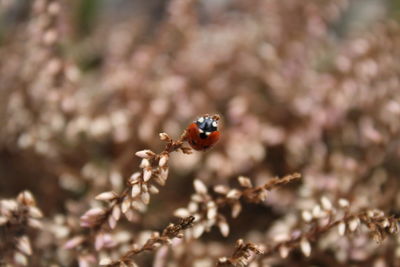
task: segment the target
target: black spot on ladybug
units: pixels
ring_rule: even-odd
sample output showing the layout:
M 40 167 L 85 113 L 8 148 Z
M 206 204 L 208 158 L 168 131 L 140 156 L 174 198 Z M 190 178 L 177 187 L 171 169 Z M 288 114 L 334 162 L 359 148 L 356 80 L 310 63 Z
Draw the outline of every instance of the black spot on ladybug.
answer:
M 209 145 L 205 145 L 207 146 L 203 146 L 203 149 L 207 149 L 211 146 Z
M 200 138 L 205 139 L 207 138 L 207 136 L 204 132 L 199 134 Z

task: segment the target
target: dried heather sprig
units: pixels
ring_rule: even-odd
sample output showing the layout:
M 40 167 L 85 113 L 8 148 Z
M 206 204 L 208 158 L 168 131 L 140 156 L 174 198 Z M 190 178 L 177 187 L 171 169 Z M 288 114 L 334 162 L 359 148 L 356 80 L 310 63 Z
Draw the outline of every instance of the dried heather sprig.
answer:
M 367 210 L 352 214 L 349 210 L 349 202 L 344 199 L 340 199 L 338 209 L 345 209 L 343 217 L 339 219 L 335 218 L 338 211 L 326 197 L 322 197 L 321 202 L 323 209 L 320 208 L 314 209 L 312 214 L 304 216 L 302 213 L 303 220 L 305 216 L 308 222 L 312 222 L 313 226 L 307 231 L 300 233 L 292 234 L 292 238 L 281 241 L 272 246 L 267 246 L 266 250 L 257 254 L 263 254 L 263 258 L 269 257 L 278 252 L 282 258 L 286 258 L 293 249 L 299 247 L 303 254 L 307 257 L 311 256 L 312 252 L 312 243 L 317 241 L 325 234 L 336 227 L 340 236 L 356 231 L 361 225 L 365 225 L 369 230 L 370 235 L 376 242 L 381 243 L 389 234 L 395 234 L 399 232 L 399 219 L 392 216 L 386 216 L 382 211 L 374 209 Z M 251 258 L 250 251 L 255 252 L 258 247 L 251 243 L 245 245 L 253 246 L 253 250 L 247 247 L 250 250 L 247 254 L 243 251 L 245 247 L 240 239 L 235 252 L 231 258 L 219 258 L 218 266 L 246 266 L 255 258 Z M 329 221 L 319 220 L 324 218 Z M 310 215 L 312 219 L 308 219 Z
M 132 258 L 136 255 L 141 253 L 145 251 L 153 251 L 164 245 L 168 245 L 172 243 L 172 239 L 177 238 L 182 238 L 183 236 L 182 231 L 192 227 L 194 219 L 193 215 L 188 217 L 184 218 L 177 224 L 170 224 L 160 233 L 155 231 L 152 235 L 151 238 L 146 241 L 144 245 L 140 247 L 136 245 L 130 250 L 123 255 L 119 260 L 113 261 L 109 258 L 104 258 L 100 261 L 99 265 L 110 266 L 137 266 Z
M 191 200 L 187 207 L 178 209 L 175 211 L 175 215 L 179 217 L 185 217 L 191 215 L 196 216 L 196 224 L 193 229 L 192 234 L 194 238 L 200 237 L 204 231 L 209 231 L 213 225 L 217 225 L 219 228 L 222 235 L 226 237 L 229 233 L 229 226 L 225 217 L 219 212 L 222 207 L 229 206 L 231 207 L 231 215 L 234 219 L 239 215 L 242 209 L 242 202 L 255 203 L 260 203 L 265 200 L 267 191 L 301 178 L 300 174 L 296 173 L 280 178 L 275 178 L 261 186 L 253 187 L 250 179 L 241 176 L 237 178 L 244 189 L 231 189 L 227 186 L 219 185 L 215 186 L 214 189 L 218 196 L 209 193 L 207 188 L 202 181 L 196 179 L 193 184 L 196 192 L 191 196 Z
M 89 244 L 94 243 L 94 247 L 98 251 L 107 246 L 112 246 L 103 238 L 107 235 L 104 232 L 106 224 L 113 230 L 123 214 L 130 221 L 134 221 L 137 217 L 136 212 L 145 212 L 146 206 L 150 203 L 151 194 L 156 194 L 160 191 L 157 186 L 161 186 L 165 185 L 168 175 L 169 169 L 168 162 L 170 153 L 180 151 L 186 154 L 192 154 L 191 148 L 184 146 L 184 142 L 188 140 L 186 129 L 176 142 L 165 133 L 160 133 L 160 139 L 166 142 L 166 146 L 162 152 L 157 154 L 148 149 L 136 152 L 135 155 L 143 159 L 140 164 L 142 171 L 133 173 L 129 179 L 126 187 L 120 195 L 111 191 L 103 192 L 96 196 L 96 199 L 106 202 L 108 205 L 104 208 L 93 208 L 87 211 L 81 218 L 80 223 L 82 227 L 90 228 L 94 230 L 94 240 L 88 236 L 83 239 L 81 233 L 65 243 L 65 248 L 75 248 L 84 243 Z M 102 259 L 102 264 L 109 264 L 106 260 Z
M 1 235 L 0 242 L 0 254 L 2 258 L 2 262 L 14 265 L 28 265 L 28 257 L 32 255 L 32 249 L 31 242 L 29 237 L 30 229 L 42 229 L 42 224 L 39 219 L 43 217 L 41 210 L 36 206 L 36 202 L 32 194 L 28 191 L 23 191 L 18 195 L 16 199 L 6 199 L 0 200 L 0 231 Z
M 245 267 L 251 262 L 255 255 L 260 255 L 264 253 L 262 249 L 257 245 L 251 242 L 245 243 L 242 239 L 238 239 L 240 240 L 237 240 L 235 250 L 233 254 L 230 258 L 223 257 L 218 260 L 217 265 L 218 266 L 222 266 L 229 267 L 227 266 L 240 267 Z
M 311 225 L 311 229 L 300 233 L 294 234 L 286 240 L 283 240 L 274 245 L 267 248 L 263 257 L 267 257 L 271 256 L 277 251 L 282 258 L 286 258 L 291 250 L 299 246 L 303 254 L 307 257 L 311 256 L 312 250 L 311 243 L 318 241 L 321 237 L 332 229 L 336 227 L 340 237 L 355 232 L 361 225 L 365 225 L 369 229 L 369 233 L 373 240 L 380 243 L 391 234 L 395 234 L 399 232 L 399 219 L 392 216 L 385 215 L 383 211 L 372 209 L 354 213 L 349 210 L 350 205 L 348 201 L 344 199 L 338 200 L 338 207 L 334 207 L 330 200 L 325 197 L 321 198 L 321 206 L 317 205 L 310 211 L 303 211 L 302 216 L 303 220 Z
M 87 211 L 81 218 L 81 226 L 84 227 L 92 228 L 98 231 L 107 223 L 111 229 L 114 229 L 122 214 L 130 221 L 136 218 L 135 213 L 144 211 L 149 203 L 151 194 L 156 194 L 160 191 L 157 186 L 163 186 L 167 180 L 169 168 L 168 161 L 170 153 L 174 152 L 179 150 L 186 154 L 191 154 L 191 149 L 183 145 L 186 138 L 186 133 L 185 131 L 177 141 L 172 140 L 166 133 L 160 133 L 160 140 L 167 142 L 164 149 L 161 153 L 157 154 L 150 150 L 144 150 L 136 152 L 136 156 L 142 158 L 140 165 L 142 171 L 133 173 L 128 181 L 127 186 L 121 194 L 113 192 L 103 192 L 96 196 L 96 199 L 104 201 L 108 203 L 108 208 L 93 208 Z

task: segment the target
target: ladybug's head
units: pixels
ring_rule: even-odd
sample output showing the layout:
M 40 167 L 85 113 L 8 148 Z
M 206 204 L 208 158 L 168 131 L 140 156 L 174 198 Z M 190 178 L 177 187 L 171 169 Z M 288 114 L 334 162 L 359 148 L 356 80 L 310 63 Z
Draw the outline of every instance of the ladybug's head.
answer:
M 217 119 L 214 118 L 209 116 L 205 116 L 198 118 L 196 122 L 195 122 L 198 128 L 200 138 L 205 139 L 213 132 L 217 131 L 218 129 L 218 124 Z

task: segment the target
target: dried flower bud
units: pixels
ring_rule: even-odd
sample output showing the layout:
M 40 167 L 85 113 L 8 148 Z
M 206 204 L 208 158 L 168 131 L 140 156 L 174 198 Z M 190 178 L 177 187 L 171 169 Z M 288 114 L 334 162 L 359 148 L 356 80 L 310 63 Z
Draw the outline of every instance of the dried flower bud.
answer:
M 355 218 L 349 221 L 349 227 L 350 231 L 355 231 L 359 225 L 360 224 L 360 220 L 359 218 Z
M 322 210 L 320 205 L 316 205 L 312 210 L 312 214 L 314 218 L 322 218 L 324 214 L 324 212 Z
M 163 181 L 161 182 L 164 183 L 159 185 L 164 185 L 166 180 L 167 180 L 168 176 L 169 170 L 168 168 L 160 168 L 160 173 L 159 178 Z
M 43 228 L 43 224 L 38 220 L 37 219 L 29 218 L 28 221 L 28 225 L 33 228 L 37 229 L 41 229 Z
M 218 213 L 217 206 L 216 207 L 215 202 L 208 202 L 207 205 L 207 218 L 210 220 L 215 219 Z
M 346 208 L 350 206 L 348 205 L 350 205 L 348 200 L 346 199 L 341 198 L 341 199 L 338 200 L 339 205 L 343 208 Z
M 121 210 L 119 205 L 115 205 L 112 211 L 112 218 L 113 216 L 115 220 L 118 221 L 120 218 L 121 214 Z
M 189 216 L 190 216 L 190 212 L 186 209 L 182 208 L 177 209 L 174 213 L 174 217 L 175 216 L 182 218 L 185 218 Z
M 232 218 L 237 218 L 237 217 L 240 213 L 242 209 L 242 204 L 241 206 L 240 201 L 239 203 L 238 201 L 234 203 L 232 207 L 232 211 L 231 214 Z
M 138 218 L 138 215 L 137 214 L 133 209 L 129 209 L 125 214 L 125 216 L 129 222 L 136 222 Z
M 87 211 L 82 217 L 86 216 L 88 217 L 92 217 L 102 215 L 106 212 L 101 208 L 96 208 L 98 207 L 94 208 L 93 208 Z
M 381 227 L 384 228 L 386 228 L 390 226 L 389 220 L 386 218 L 381 222 Z
M 163 132 L 164 133 L 160 133 L 159 136 L 161 141 L 167 141 L 171 140 L 171 139 L 168 134 Z
M 148 159 L 149 159 L 155 156 L 155 153 L 153 151 L 146 149 L 144 150 L 142 150 L 135 153 L 135 155 L 141 158 Z
M 201 180 L 195 179 L 194 182 L 194 187 L 197 193 L 202 194 L 207 194 L 207 188 L 203 182 Z
M 136 183 L 137 184 L 132 185 L 131 192 L 131 197 L 133 198 L 137 197 L 140 193 L 141 192 L 141 188 L 140 184 Z
M 243 176 L 239 176 L 238 179 L 239 182 L 241 186 L 248 188 L 251 188 L 252 186 L 251 180 L 248 178 Z
M 312 213 L 306 210 L 305 209 L 302 213 L 302 217 L 304 221 L 309 222 L 313 219 L 313 217 Z
M 142 160 L 139 167 L 143 169 L 145 168 L 149 168 L 150 166 L 151 165 L 149 160 L 147 159 L 142 159 Z
M 43 213 L 35 206 L 30 206 L 28 210 L 30 216 L 34 218 L 41 218 L 43 217 Z
M 324 195 L 321 199 L 321 203 L 324 210 L 330 211 L 332 208 L 332 204 L 330 200 L 325 196 Z
M 368 210 L 367 212 L 367 216 L 371 218 L 375 217 L 375 212 L 372 210 Z
M 160 233 L 158 232 L 152 232 L 151 234 L 151 238 L 154 239 L 156 239 L 160 237 Z M 171 223 L 170 222 L 169 227 L 173 227 L 175 225 Z
M 159 193 L 159 189 L 155 186 L 154 185 L 150 185 L 149 188 L 149 192 L 152 194 L 158 194 Z
M 306 238 L 302 238 L 301 243 L 300 241 L 300 246 L 301 250 L 306 257 L 309 257 L 311 254 L 311 246 L 309 242 Z
M 103 201 L 109 201 L 115 199 L 117 196 L 114 192 L 110 191 L 106 192 L 101 193 L 95 197 L 96 200 Z
M 116 227 L 117 221 L 113 216 L 109 216 L 108 219 L 108 223 L 111 229 L 114 229 Z
M 143 171 L 143 178 L 144 182 L 145 182 L 149 181 L 152 175 L 152 172 L 150 168 L 145 168 Z
M 12 200 L 1 200 L 0 203 L 1 210 L 4 216 L 10 216 L 12 211 L 16 211 L 18 207 L 18 203 L 16 201 Z
M 215 185 L 217 186 L 213 186 L 215 187 L 213 188 L 216 193 L 222 194 L 224 195 L 228 193 L 229 189 L 227 186 L 223 185 Z
M 198 211 L 199 207 L 199 204 L 195 202 L 190 202 L 188 206 L 188 210 L 190 213 L 194 213 Z
M 339 223 L 338 228 L 338 232 L 340 236 L 344 236 L 346 230 L 346 226 L 345 221 L 344 223 L 343 221 Z
M 19 264 L 17 265 L 27 266 L 28 264 L 28 258 L 23 254 L 19 252 L 15 252 L 14 255 L 14 259 L 15 263 Z
M 129 183 L 132 185 L 138 182 L 139 178 L 141 175 L 141 173 L 140 172 L 137 172 L 133 173 L 129 179 Z
M 205 226 L 202 224 L 198 224 L 194 226 L 193 229 L 193 236 L 194 238 L 198 238 L 202 235 L 205 230 Z
M 223 263 L 223 264 L 228 262 L 228 258 L 226 257 L 221 257 L 223 258 L 219 258 L 218 262 L 219 260 L 219 263 Z
M 242 193 L 238 190 L 236 189 L 232 189 L 228 192 L 227 196 L 228 198 L 233 199 L 238 199 L 240 198 Z
M 131 199 L 129 197 L 125 197 L 122 202 L 121 205 L 121 207 L 122 213 L 126 213 L 129 209 L 131 205 Z
M 141 212 L 145 212 L 146 210 L 146 206 L 143 202 L 137 201 L 132 201 L 132 203 L 131 204 L 133 208 Z
M 149 190 L 148 189 L 148 185 L 146 184 L 142 184 L 142 192 L 148 192 Z
M 144 204 L 148 205 L 150 201 L 150 196 L 149 192 L 144 192 L 141 194 L 141 198 Z
M 161 157 L 160 158 L 159 163 L 159 167 L 163 167 L 167 165 L 169 157 L 169 156 L 166 152 L 164 155 L 163 153 Z
M 84 227 L 92 227 L 94 223 L 95 222 L 105 214 L 105 212 L 103 209 L 99 208 L 93 208 L 89 210 L 85 213 L 85 214 L 81 216 L 80 221 L 81 226 Z
M 70 239 L 65 243 L 63 247 L 66 249 L 70 249 L 74 248 L 78 246 L 84 241 L 84 237 L 82 236 L 76 236 L 71 239 Z
M 31 192 L 30 192 L 26 190 L 22 192 L 17 196 L 17 201 L 22 204 L 24 205 L 31 206 L 36 205 L 36 204 L 35 200 Z
M 191 197 L 191 200 L 195 202 L 202 203 L 203 201 L 203 197 L 200 195 L 196 193 L 197 194 L 193 194 Z
M 225 237 L 227 237 L 229 234 L 229 226 L 225 220 L 221 220 L 220 222 L 219 220 L 218 226 L 222 235 Z
M 106 266 L 112 263 L 112 260 L 108 257 L 102 257 L 100 261 L 99 260 L 99 265 L 102 266 Z
M 289 248 L 283 245 L 279 247 L 279 252 L 281 257 L 283 258 L 287 258 L 287 257 L 289 253 Z
M 31 247 L 29 238 L 27 236 L 23 236 L 19 238 L 17 242 L 17 247 L 20 251 L 26 255 L 31 255 L 32 253 L 32 249 Z
M 164 180 L 159 176 L 161 175 L 155 175 L 153 179 L 156 183 L 162 186 L 166 185 L 165 184 L 165 180 Z

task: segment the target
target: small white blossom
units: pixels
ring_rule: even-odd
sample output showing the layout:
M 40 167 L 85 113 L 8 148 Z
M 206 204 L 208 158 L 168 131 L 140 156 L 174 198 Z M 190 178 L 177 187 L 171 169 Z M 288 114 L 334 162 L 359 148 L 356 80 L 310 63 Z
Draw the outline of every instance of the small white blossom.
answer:
M 144 150 L 142 150 L 135 153 L 135 155 L 141 158 L 148 159 L 154 156 L 156 154 L 150 150 L 146 149 Z
M 207 194 L 207 188 L 204 183 L 200 180 L 196 179 L 195 181 L 194 179 L 194 187 L 197 193 L 202 194 Z
M 309 257 L 311 254 L 311 246 L 309 242 L 306 238 L 303 238 L 300 243 L 301 250 L 306 257 Z
M 94 198 L 97 200 L 104 201 L 108 201 L 113 199 L 117 197 L 117 196 L 114 192 L 110 191 L 106 192 L 101 193 Z

